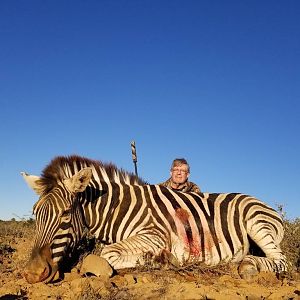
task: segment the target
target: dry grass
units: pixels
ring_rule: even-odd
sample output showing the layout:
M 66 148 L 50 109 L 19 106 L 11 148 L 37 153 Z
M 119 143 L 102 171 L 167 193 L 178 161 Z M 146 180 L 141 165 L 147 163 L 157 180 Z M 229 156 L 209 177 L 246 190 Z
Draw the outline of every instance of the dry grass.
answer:
M 30 220 L 14 221 L 16 220 L 6 221 L 0 221 L 0 272 L 5 273 L 13 272 L 18 267 L 17 264 L 24 263 L 24 261 L 16 263 L 12 258 L 13 255 L 16 250 L 16 246 L 18 243 L 30 238 L 31 239 L 34 234 L 35 227 L 34 222 L 31 218 Z
M 159 298 L 164 298 L 168 290 L 168 286 L 173 283 L 182 282 L 191 280 L 197 282 L 205 282 L 213 284 L 217 278 L 226 275 L 235 276 L 231 266 L 227 264 L 221 265 L 214 267 L 209 267 L 198 263 L 188 264 L 182 267 L 171 265 L 166 266 L 154 264 L 150 261 L 143 266 L 140 266 L 134 270 L 129 270 L 133 276 L 140 276 L 139 279 L 144 278 L 150 278 L 152 282 L 160 283 L 159 287 L 151 292 Z M 18 245 L 32 239 L 35 229 L 35 221 L 31 219 L 29 220 L 13 221 L 0 221 L 0 273 L 7 274 L 11 273 L 18 274 L 21 264 L 25 261 L 25 257 L 21 257 L 23 261 L 20 261 L 20 256 L 18 256 L 18 261 L 14 261 L 15 254 L 18 254 Z M 282 248 L 287 257 L 290 264 L 290 274 L 295 271 L 300 271 L 300 219 L 288 220 L 283 213 L 279 210 L 283 217 L 285 229 L 285 236 L 282 244 Z M 133 292 L 125 286 L 112 286 L 104 288 L 105 292 L 96 288 L 92 284 L 87 284 L 83 289 L 77 299 L 99 299 L 108 300 L 117 299 L 122 300 L 131 299 L 135 299 Z M 65 268 L 70 269 L 75 266 L 79 268 L 83 257 L 90 253 L 100 254 L 103 246 L 93 237 L 87 234 L 78 246 L 70 259 L 66 259 Z M 20 297 L 15 299 L 27 299 L 25 289 Z M 202 299 L 207 299 L 204 295 Z
M 279 212 L 281 215 L 283 219 L 285 232 L 284 238 L 281 244 L 281 247 L 283 251 L 286 256 L 289 263 L 289 268 L 291 272 L 295 271 L 300 272 L 300 218 L 297 218 L 293 220 L 287 220 L 286 215 L 283 210 L 282 206 L 279 205 L 278 208 Z
M 18 221 L 14 220 L 8 221 L 4 221 L 0 220 L 0 238 L 2 239 L 6 239 L 10 240 L 13 238 L 27 238 L 33 234 L 34 234 L 34 228 L 35 222 L 32 218 L 28 220 L 24 220 Z

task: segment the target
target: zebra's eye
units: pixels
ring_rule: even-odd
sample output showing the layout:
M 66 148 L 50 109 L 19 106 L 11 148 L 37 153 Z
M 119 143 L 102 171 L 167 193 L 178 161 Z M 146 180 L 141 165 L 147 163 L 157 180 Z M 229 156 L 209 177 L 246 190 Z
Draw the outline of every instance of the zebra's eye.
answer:
M 70 215 L 71 211 L 71 209 L 66 209 L 68 210 L 63 211 L 60 216 L 61 217 L 68 217 Z

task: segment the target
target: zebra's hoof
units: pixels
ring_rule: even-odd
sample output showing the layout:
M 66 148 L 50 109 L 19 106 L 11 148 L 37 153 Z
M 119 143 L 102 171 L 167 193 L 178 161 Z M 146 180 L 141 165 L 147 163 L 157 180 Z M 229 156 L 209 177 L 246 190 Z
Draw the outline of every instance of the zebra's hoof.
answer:
M 291 274 L 290 274 L 286 271 L 282 271 L 277 273 L 276 272 L 276 276 L 279 280 L 290 279 L 291 279 L 290 276 L 291 278 Z
M 249 263 L 245 262 L 244 262 L 239 266 L 238 270 L 240 277 L 245 280 L 249 281 L 253 279 L 259 272 L 256 267 Z

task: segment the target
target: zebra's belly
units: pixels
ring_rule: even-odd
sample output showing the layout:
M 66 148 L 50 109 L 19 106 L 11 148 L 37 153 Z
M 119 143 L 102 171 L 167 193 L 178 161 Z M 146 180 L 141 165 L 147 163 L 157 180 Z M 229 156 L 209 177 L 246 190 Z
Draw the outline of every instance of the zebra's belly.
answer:
M 234 250 L 230 249 L 226 241 L 222 241 L 217 239 L 213 239 L 209 233 L 203 236 L 203 241 L 199 240 L 190 240 L 186 234 L 177 235 L 173 233 L 171 237 L 172 240 L 171 245 L 171 252 L 176 258 L 181 265 L 187 263 L 200 262 L 205 264 L 209 266 L 213 266 L 221 263 L 234 262 L 232 263 L 239 262 L 243 259 L 246 254 L 247 250 L 241 245 L 237 245 Z
M 171 252 L 176 258 L 181 265 L 186 264 L 184 263 L 202 262 L 208 265 L 215 265 L 220 263 L 220 257 L 216 249 L 216 246 L 210 245 L 205 245 L 204 247 L 199 243 L 191 242 L 186 239 L 182 239 L 181 237 L 174 235 L 172 239 L 172 243 Z

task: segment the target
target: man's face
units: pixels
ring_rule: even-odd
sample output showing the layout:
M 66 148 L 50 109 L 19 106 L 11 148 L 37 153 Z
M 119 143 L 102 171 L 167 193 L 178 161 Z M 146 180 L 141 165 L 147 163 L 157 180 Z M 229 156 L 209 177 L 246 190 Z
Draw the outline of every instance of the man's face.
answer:
M 170 174 L 171 174 L 172 181 L 177 184 L 181 184 L 187 181 L 189 175 L 188 170 L 188 166 L 185 164 L 180 164 L 182 165 L 177 165 L 173 167 Z

